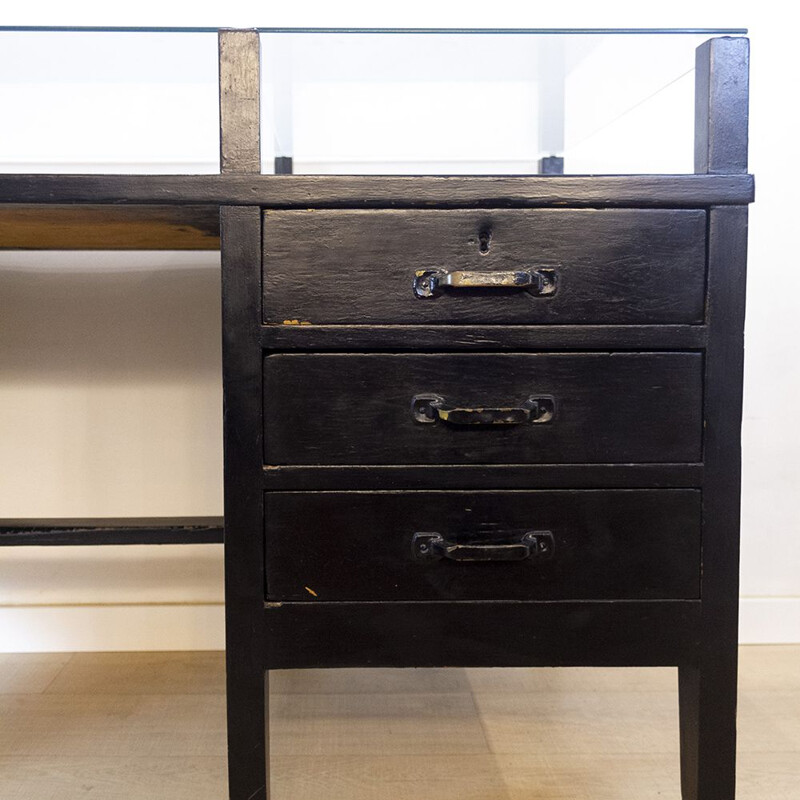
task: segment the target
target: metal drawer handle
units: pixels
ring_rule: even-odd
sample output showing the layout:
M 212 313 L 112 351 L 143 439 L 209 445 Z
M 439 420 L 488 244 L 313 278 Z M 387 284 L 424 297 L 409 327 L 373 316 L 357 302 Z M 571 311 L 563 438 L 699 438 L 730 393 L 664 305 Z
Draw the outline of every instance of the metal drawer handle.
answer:
M 419 532 L 414 534 L 412 541 L 412 550 L 414 557 L 420 560 L 438 560 L 443 558 L 458 561 L 520 561 L 528 559 L 545 560 L 552 557 L 554 549 L 554 537 L 551 531 L 530 531 L 523 534 L 519 540 L 505 543 L 483 544 L 460 544 L 445 540 L 441 534 L 433 532 Z
M 548 396 L 530 397 L 520 407 L 460 407 L 448 404 L 443 396 L 436 394 L 417 394 L 412 399 L 411 410 L 414 420 L 421 423 L 434 423 L 439 420 L 452 425 L 518 425 L 528 423 L 540 424 L 549 423 L 555 415 L 555 400 Z
M 539 268 L 527 270 L 497 271 L 474 271 L 434 269 L 416 271 L 413 283 L 413 290 L 416 297 L 427 298 L 439 296 L 445 288 L 459 289 L 463 288 L 506 289 L 523 289 L 535 296 L 547 297 L 555 294 L 557 286 L 556 270 L 550 268 Z

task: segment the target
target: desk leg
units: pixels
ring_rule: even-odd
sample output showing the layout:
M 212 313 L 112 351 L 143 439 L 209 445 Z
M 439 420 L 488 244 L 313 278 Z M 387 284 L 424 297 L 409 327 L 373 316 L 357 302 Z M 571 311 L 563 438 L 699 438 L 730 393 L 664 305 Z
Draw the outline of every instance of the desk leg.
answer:
M 714 664 L 679 667 L 681 786 L 683 800 L 735 800 L 736 730 L 736 700 L 737 696 L 736 665 L 736 651 L 732 655 L 726 654 Z
M 260 325 L 261 237 L 261 210 L 257 207 L 221 207 L 223 342 L 225 518 L 225 573 L 229 780 L 231 800 L 267 800 L 268 792 L 266 745 L 266 704 L 264 610 L 264 514 L 261 489 L 263 478 L 263 442 L 261 432 L 262 364 L 263 356 L 258 337 Z
M 246 673 L 230 662 L 234 659 L 228 656 L 227 704 L 229 793 L 230 800 L 269 800 L 268 678 L 269 673 L 262 670 Z

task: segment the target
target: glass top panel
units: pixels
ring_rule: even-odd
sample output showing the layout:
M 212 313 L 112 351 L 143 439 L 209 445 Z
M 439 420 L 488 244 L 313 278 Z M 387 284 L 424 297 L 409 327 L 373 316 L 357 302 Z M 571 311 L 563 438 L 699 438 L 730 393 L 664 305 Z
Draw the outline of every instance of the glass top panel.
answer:
M 0 32 L 0 103 L 4 110 L 4 123 L 0 129 L 0 173 L 53 173 L 190 174 L 219 172 L 218 44 L 216 33 L 205 33 L 177 36 L 167 33 L 136 34 L 121 32 L 4 32 Z
M 408 32 L 400 34 L 339 32 L 321 35 L 283 32 L 262 34 L 262 172 L 272 172 L 276 158 L 291 157 L 295 174 L 531 174 L 562 169 L 567 174 L 691 173 L 693 169 L 695 48 L 711 36 L 700 32 L 631 34 L 615 32 L 550 33 L 484 32 L 480 35 Z
M 694 92 L 694 50 L 711 36 L 745 33 L 738 29 L 495 30 L 262 28 L 262 172 L 270 173 L 290 158 L 296 174 L 531 174 L 562 169 L 567 174 L 689 173 L 693 170 Z M 0 97 L 8 122 L 0 132 L 0 172 L 213 173 L 219 171 L 217 28 L 4 28 L 0 28 Z

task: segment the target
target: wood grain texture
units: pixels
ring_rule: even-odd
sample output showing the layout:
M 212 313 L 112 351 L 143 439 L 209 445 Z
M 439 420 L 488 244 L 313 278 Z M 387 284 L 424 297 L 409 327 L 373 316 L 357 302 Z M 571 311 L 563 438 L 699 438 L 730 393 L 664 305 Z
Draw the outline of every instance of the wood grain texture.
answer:
M 77 519 L 0 519 L 0 546 L 25 545 L 49 546 L 82 545 L 92 544 L 98 545 L 186 544 L 221 543 L 223 539 L 223 517 L 167 517 L 163 518 L 99 518 Z
M 202 702 L 192 695 L 121 694 L 100 694 L 92 691 L 85 694 L 52 694 L 0 695 L 0 756 L 36 756 L 113 757 L 128 756 L 158 757 L 168 750 L 174 757 L 224 756 L 224 695 L 202 695 Z M 176 738 L 176 729 L 183 732 Z
M 263 623 L 258 606 L 263 593 L 263 568 L 254 568 L 254 561 L 263 559 L 263 540 L 254 534 L 264 514 L 260 497 L 251 491 L 256 479 L 260 431 L 257 395 L 260 390 L 259 355 L 253 337 L 252 295 L 259 291 L 258 254 L 262 223 L 255 209 L 227 204 L 220 209 L 221 231 L 223 350 L 224 466 L 228 784 L 230 800 L 269 800 L 268 675 L 264 673 L 261 652 L 265 646 Z M 254 30 L 220 30 L 219 37 L 220 178 L 230 173 L 260 173 L 260 34 Z
M 113 695 L 157 694 L 162 695 L 223 695 L 225 690 L 225 661 L 223 652 L 112 652 L 108 653 L 74 653 L 46 688 L 46 693 L 64 695 L 100 694 Z
M 697 656 L 700 603 L 696 601 L 631 601 L 623 602 L 441 602 L 267 603 L 264 614 L 270 648 L 265 655 L 267 669 L 323 667 L 383 666 L 404 667 L 463 666 L 668 666 L 692 662 Z
M 276 695 L 271 699 L 270 722 L 275 732 L 272 751 L 277 755 L 301 753 L 311 757 L 326 754 L 349 755 L 381 755 L 387 753 L 386 729 L 392 730 L 392 752 L 417 755 L 426 757 L 488 753 L 488 748 L 472 696 L 468 693 L 435 694 L 420 686 L 416 692 L 407 694 L 390 694 Z
M 618 354 L 520 354 L 268 355 L 264 360 L 264 414 L 269 423 L 265 438 L 265 464 L 454 464 L 660 462 L 699 461 L 701 444 L 702 357 L 696 353 Z M 516 407 L 533 395 L 553 396 L 556 404 L 555 417 L 547 424 L 464 426 L 419 423 L 410 412 L 413 396 L 435 392 L 459 407 Z
M 397 754 L 394 737 L 385 735 L 395 727 L 388 725 L 379 734 L 386 745 L 382 755 L 340 755 L 316 754 L 313 758 L 300 754 L 275 756 L 275 794 L 282 800 L 304 800 L 321 797 L 331 800 L 418 800 L 423 797 L 438 800 L 509 800 L 496 757 L 487 753 L 449 754 L 443 757 Z M 541 770 L 538 777 L 530 782 L 529 789 L 536 791 L 541 785 L 551 785 L 552 778 L 543 756 L 537 758 Z M 416 717 L 416 725 L 423 730 L 424 719 Z M 548 794 L 541 796 L 561 800 L 561 796 Z M 341 735 L 347 735 L 348 729 L 340 729 Z M 456 729 L 453 739 L 457 742 L 459 734 Z M 449 723 L 456 727 L 455 719 Z
M 437 465 L 428 466 L 352 465 L 345 467 L 319 466 L 298 466 L 266 467 L 263 472 L 263 487 L 269 490 L 312 490 L 425 489 L 453 489 L 630 488 L 686 488 L 701 487 L 703 483 L 703 464 L 527 464 L 521 465 L 499 464 Z
M 677 753 L 678 747 L 678 712 L 673 691 L 627 692 L 623 690 L 599 692 L 566 689 L 556 693 L 526 693 L 515 695 L 504 693 L 476 693 L 475 697 L 491 752 L 498 754 L 525 754 L 538 751 L 563 756 L 575 754 Z
M 219 250 L 219 215 L 217 206 L 176 206 L 58 205 L 0 205 L 0 249 L 28 250 Z
M 258 314 L 251 301 L 260 294 L 259 253 L 261 218 L 257 208 L 225 207 L 221 211 L 222 265 L 224 450 L 225 562 L 228 742 L 230 800 L 268 800 L 266 708 L 267 694 L 263 656 L 265 645 L 262 610 L 264 586 L 263 561 L 263 537 L 258 535 L 263 523 L 262 492 L 256 491 L 261 477 L 261 352 L 254 333 L 258 323 Z
M 668 667 L 619 669 L 614 667 L 563 667 L 558 669 L 538 668 L 469 668 L 465 670 L 469 686 L 475 695 L 547 693 L 557 696 L 570 692 L 613 693 L 623 692 L 632 693 L 672 692 L 674 696 L 677 680 L 677 669 Z
M 706 342 L 708 329 L 703 325 L 621 325 L 615 326 L 577 325 L 495 325 L 491 326 L 475 325 L 444 326 L 438 325 L 400 325 L 386 326 L 364 325 L 306 325 L 291 319 L 290 324 L 264 325 L 259 332 L 264 349 L 280 351 L 312 350 L 316 351 L 373 350 L 426 350 L 430 351 L 481 350 L 582 350 L 586 349 L 648 351 L 702 349 Z
M 517 210 L 386 211 L 266 211 L 263 219 L 263 311 L 265 324 L 294 320 L 304 324 L 393 324 L 484 325 L 501 324 L 698 323 L 703 321 L 705 282 L 705 212 L 700 210 L 561 209 Z M 521 289 L 446 289 L 435 297 L 418 298 L 411 288 L 417 270 L 477 271 L 483 273 L 542 268 L 554 269 L 557 286 L 553 295 L 538 296 Z
M 72 657 L 71 653 L 36 653 L 16 654 L 0 653 L 0 694 L 20 694 L 39 693 L 48 688 Z
M 699 174 L 710 173 L 747 173 L 748 154 L 749 92 L 749 39 L 742 37 L 718 37 L 707 41 L 698 47 L 696 52 L 695 89 L 695 172 Z
M 176 757 L 170 754 L 150 757 L 133 755 L 105 756 L 24 756 L 0 757 L 0 790 L 3 796 L 17 800 L 83 800 L 93 794 L 106 800 L 217 800 L 225 797 L 225 757 L 191 756 Z
M 261 173 L 260 136 L 260 36 L 256 30 L 220 30 L 218 35 L 219 41 L 220 148 L 220 168 L 222 173 Z
M 683 757 L 682 782 L 685 800 L 705 800 L 706 796 L 732 800 L 735 794 L 738 609 L 741 472 L 741 439 L 747 228 L 747 208 L 715 208 L 710 211 L 709 244 L 709 317 L 711 328 L 706 360 L 705 442 L 706 488 L 703 505 L 702 645 L 698 661 L 680 670 L 681 735 Z
M 660 800 L 679 797 L 675 738 L 674 669 L 551 669 L 509 669 L 386 670 L 358 669 L 279 672 L 271 675 L 274 692 L 285 696 L 271 722 L 282 753 L 271 758 L 274 795 L 282 800 L 303 800 L 323 796 L 331 800 L 416 800 L 422 796 L 445 800 L 531 800 Z M 185 755 L 185 742 L 198 736 L 192 726 L 213 719 L 203 709 L 210 705 L 220 721 L 225 711 L 213 695 L 224 683 L 224 662 L 220 653 L 65 654 L 7 654 L 0 657 L 0 686 L 30 695 L 3 716 L 2 726 L 20 739 L 15 755 L 0 755 L 0 796 L 17 800 L 77 800 L 93 794 L 108 800 L 221 800 L 225 791 L 224 727 L 216 722 L 203 736 L 216 736 L 218 755 Z M 740 648 L 741 677 L 738 800 L 796 800 L 800 777 L 800 646 L 749 646 Z M 159 736 L 161 751 L 155 755 L 141 754 L 139 742 L 130 750 L 131 728 L 141 732 L 142 710 L 128 722 L 112 689 L 118 682 L 121 689 L 158 695 L 161 717 L 147 735 Z M 38 718 L 55 710 L 50 697 L 39 694 L 52 674 L 37 669 L 55 669 L 76 658 L 80 666 L 58 680 L 65 725 L 44 735 L 52 735 L 53 750 L 45 754 L 26 738 L 42 735 L 42 727 L 19 719 L 24 712 Z M 474 745 L 475 718 L 483 729 L 483 752 L 445 753 L 436 758 L 418 754 L 419 741 Z M 91 706 L 92 734 L 103 738 L 89 754 L 74 753 L 70 734 Z M 82 703 L 89 686 L 102 689 L 95 702 Z M 452 697 L 450 704 L 419 702 L 419 697 Z M 139 661 L 119 675 L 125 658 Z M 365 739 L 370 753 L 356 752 Z M 126 695 L 133 709 L 140 698 Z M 19 680 L 29 670 L 30 683 Z
M 464 694 L 473 691 L 464 669 L 412 669 L 408 670 L 387 668 L 377 669 L 356 668 L 330 670 L 320 669 L 298 670 L 273 670 L 270 675 L 270 691 L 271 695 L 363 694 L 390 694 L 419 693 L 421 686 L 427 692 L 435 694 Z
M 220 175 L 66 175 L 12 174 L 0 176 L 0 203 L 94 203 L 199 205 L 206 204 L 253 205 L 275 208 L 378 208 L 475 207 L 484 208 L 565 206 L 578 207 L 643 207 L 692 208 L 753 202 L 755 184 L 751 175 L 563 176 L 359 176 L 248 175 L 228 173 Z
M 651 742 L 653 737 L 651 729 L 647 729 L 648 715 L 646 709 L 640 710 L 638 716 L 632 708 L 626 721 L 628 725 L 616 729 L 617 741 L 627 733 L 630 748 L 627 752 L 611 753 L 597 753 L 553 752 L 553 748 L 546 748 L 546 770 L 541 769 L 540 760 L 536 754 L 522 753 L 500 755 L 496 756 L 508 793 L 508 800 L 618 800 L 677 800 L 675 776 L 678 770 L 676 753 L 639 752 L 637 742 L 643 727 Z M 569 727 L 584 743 L 583 731 L 578 717 L 566 717 L 566 707 L 561 707 L 562 719 L 569 720 Z M 651 718 L 668 721 L 662 711 L 658 716 L 652 713 Z M 622 715 L 618 709 L 617 718 Z
M 684 490 L 582 491 L 551 492 L 361 492 L 267 493 L 265 503 L 267 598 L 273 601 L 446 600 L 700 599 L 700 491 Z M 446 559 L 422 562 L 411 550 L 415 532 L 437 532 L 450 543 L 507 543 L 534 529 L 551 531 L 555 543 L 552 557 L 543 561 L 532 558 L 514 562 L 457 562 Z

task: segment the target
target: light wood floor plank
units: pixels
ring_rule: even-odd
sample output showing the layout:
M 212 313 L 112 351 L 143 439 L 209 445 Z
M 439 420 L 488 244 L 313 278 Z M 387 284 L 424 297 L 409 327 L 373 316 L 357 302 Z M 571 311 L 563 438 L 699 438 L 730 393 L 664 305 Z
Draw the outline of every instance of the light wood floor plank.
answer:
M 679 760 L 676 754 L 615 754 L 591 755 L 547 753 L 546 769 L 542 771 L 541 758 L 518 755 L 502 755 L 497 757 L 498 765 L 505 779 L 511 800 L 610 800 L 680 800 Z
M 580 754 L 646 753 L 672 753 L 678 750 L 678 707 L 675 693 L 653 692 L 630 693 L 610 692 L 561 691 L 557 693 L 532 693 L 516 695 L 497 693 L 476 694 L 475 699 L 492 753 L 502 754 L 559 753 Z
M 372 669 L 335 669 L 277 670 L 270 673 L 270 694 L 375 694 L 430 693 L 434 694 L 469 693 L 471 689 L 465 669 L 429 669 L 425 668 L 407 669 L 376 668 Z
M 71 694 L 223 694 L 225 690 L 225 675 L 224 652 L 177 652 L 155 653 L 77 653 L 66 665 L 47 689 L 48 693 Z
M 473 754 L 444 756 L 323 756 L 310 759 L 302 756 L 279 756 L 273 759 L 272 800 L 422 800 L 511 800 L 494 756 Z
M 632 692 L 677 691 L 677 668 L 477 668 L 470 668 L 465 671 L 469 685 L 474 693 L 524 693 L 537 692 L 558 693 L 562 691 L 613 692 Z
M 765 753 L 794 751 L 800 753 L 800 690 L 794 691 L 746 692 L 740 693 L 738 708 L 738 741 L 741 752 L 754 753 Z M 797 796 L 800 798 L 800 788 Z
M 271 745 L 276 755 L 367 755 L 408 754 L 436 756 L 444 754 L 460 755 L 489 752 L 472 696 L 468 694 L 367 694 L 339 695 L 277 695 L 270 701 Z
M 797 800 L 800 796 L 800 754 L 795 752 L 752 753 L 740 751 L 738 758 L 737 783 L 737 800 Z
M 745 693 L 753 691 L 784 691 L 791 690 L 800 691 L 800 645 L 756 645 L 739 647 L 739 686 L 741 691 Z
M 313 670 L 272 675 L 273 800 L 618 800 L 680 800 L 675 670 L 450 670 Z M 224 660 L 221 653 L 0 655 L 0 799 L 21 800 L 222 800 L 225 796 Z M 740 665 L 739 761 L 738 800 L 800 800 L 800 646 L 742 647 Z
M 16 694 L 39 693 L 46 690 L 72 657 L 72 654 L 66 653 L 40 654 L 0 654 L 0 694 Z
M 65 756 L 220 756 L 225 754 L 225 701 L 222 695 L 87 695 L 30 694 L 0 696 L 0 755 Z
M 47 758 L 14 756 L 0 758 L 0 796 L 8 800 L 89 800 L 93 798 L 105 800 L 223 800 L 226 796 L 226 759 L 222 757 L 189 757 L 109 758 L 63 757 Z

